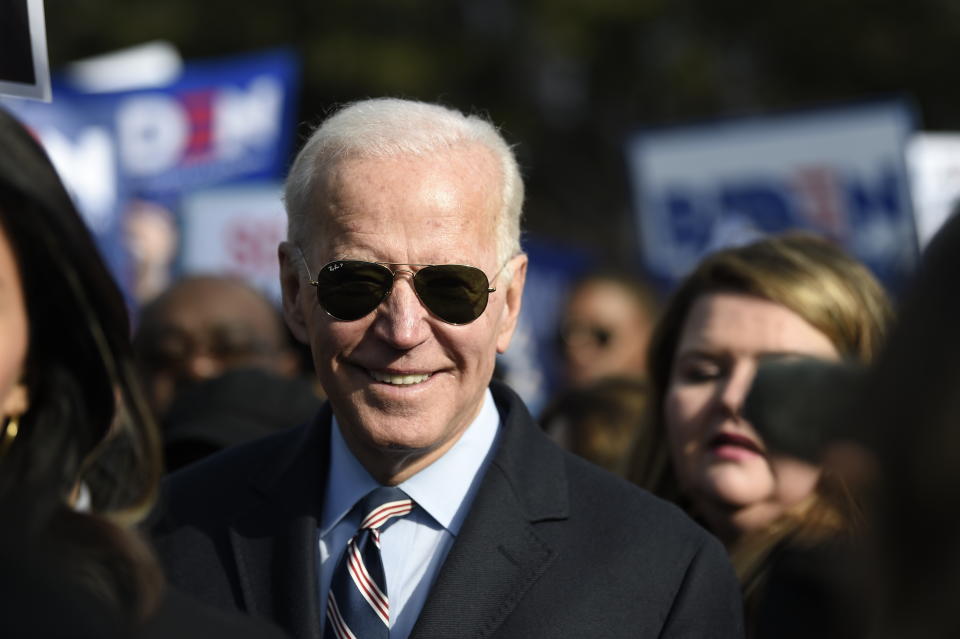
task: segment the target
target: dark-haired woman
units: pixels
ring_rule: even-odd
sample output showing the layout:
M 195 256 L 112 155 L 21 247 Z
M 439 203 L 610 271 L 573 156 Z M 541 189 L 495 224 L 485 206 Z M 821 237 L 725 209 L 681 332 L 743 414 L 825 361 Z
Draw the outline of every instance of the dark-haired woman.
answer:
M 14 118 L 0 110 L 0 634 L 5 637 L 76 637 L 233 636 L 277 636 L 274 631 L 202 607 L 164 588 L 161 572 L 151 553 L 134 528 L 152 506 L 161 471 L 158 434 L 147 410 L 134 372 L 128 337 L 129 323 L 125 305 L 88 232 L 42 148 Z

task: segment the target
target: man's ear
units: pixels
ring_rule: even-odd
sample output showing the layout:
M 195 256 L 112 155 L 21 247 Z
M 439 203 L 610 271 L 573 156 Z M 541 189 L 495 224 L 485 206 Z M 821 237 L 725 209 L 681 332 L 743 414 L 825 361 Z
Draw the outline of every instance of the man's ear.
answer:
M 21 382 L 12 387 L 4 399 L 0 407 L 0 411 L 3 419 L 19 416 L 26 412 L 29 406 L 29 399 L 26 385 Z
M 283 315 L 288 327 L 296 339 L 303 343 L 309 343 L 309 335 L 302 308 L 302 296 L 311 293 L 305 270 L 306 266 L 296 246 L 289 242 L 281 242 L 278 248 Z
M 504 294 L 505 302 L 502 312 L 503 313 L 497 336 L 497 353 L 504 353 L 509 345 L 513 334 L 516 328 L 520 311 L 525 281 L 528 259 L 524 253 L 512 258 L 512 277 L 504 289 L 498 288 L 497 295 L 502 290 Z

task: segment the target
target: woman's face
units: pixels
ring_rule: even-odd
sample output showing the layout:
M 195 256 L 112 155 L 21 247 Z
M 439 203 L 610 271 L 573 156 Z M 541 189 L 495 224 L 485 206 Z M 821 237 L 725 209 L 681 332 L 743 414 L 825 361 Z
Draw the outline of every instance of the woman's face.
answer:
M 757 296 L 735 293 L 706 293 L 694 301 L 680 336 L 665 397 L 664 410 L 670 456 L 683 492 L 693 503 L 695 509 L 721 537 L 763 527 L 811 493 L 819 476 L 818 469 L 794 460 L 771 457 L 753 426 L 742 418 L 741 410 L 761 358 L 802 355 L 837 360 L 838 355 L 829 338 L 786 307 Z
M 645 308 L 635 295 L 616 282 L 598 280 L 588 282 L 577 289 L 567 302 L 562 321 L 562 353 L 564 360 L 566 381 L 573 386 L 584 386 L 605 377 L 616 376 L 642 376 L 645 372 L 647 347 L 652 326 L 651 309 Z
M 18 266 L 6 232 L 0 226 L 0 414 L 0 418 L 4 419 L 22 414 L 27 409 L 27 394 L 21 380 L 26 359 L 28 343 L 28 321 Z

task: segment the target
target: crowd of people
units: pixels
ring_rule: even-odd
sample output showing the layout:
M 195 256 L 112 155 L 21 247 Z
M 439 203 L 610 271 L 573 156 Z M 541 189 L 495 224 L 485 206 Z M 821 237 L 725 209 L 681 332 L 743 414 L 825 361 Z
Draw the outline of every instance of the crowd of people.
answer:
M 177 281 L 143 309 L 132 340 L 126 305 L 44 151 L 17 121 L 0 111 L 0 321 L 6 345 L 0 362 L 0 628 L 10 637 L 714 637 L 719 638 L 952 636 L 960 519 L 954 514 L 960 386 L 959 297 L 951 290 L 960 266 L 960 216 L 950 220 L 931 245 L 898 310 L 868 269 L 828 240 L 797 231 L 709 254 L 665 300 L 632 275 L 594 272 L 574 286 L 557 325 L 565 387 L 537 420 L 510 388 L 492 378 L 497 355 L 508 349 L 519 315 L 528 261 L 519 242 L 524 185 L 512 149 L 491 122 L 437 105 L 398 99 L 371 99 L 346 106 L 324 120 L 296 156 L 285 185 L 289 235 L 278 249 L 284 303 L 279 311 L 243 282 L 214 275 Z

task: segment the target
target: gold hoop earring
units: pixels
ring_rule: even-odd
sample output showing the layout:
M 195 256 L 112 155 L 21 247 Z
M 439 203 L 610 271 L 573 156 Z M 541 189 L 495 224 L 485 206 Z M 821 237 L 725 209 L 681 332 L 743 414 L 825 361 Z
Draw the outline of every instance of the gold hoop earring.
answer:
M 0 439 L 0 457 L 4 457 L 12 445 L 18 434 L 19 430 L 19 415 L 9 417 L 3 427 L 2 434 L 2 439 Z

